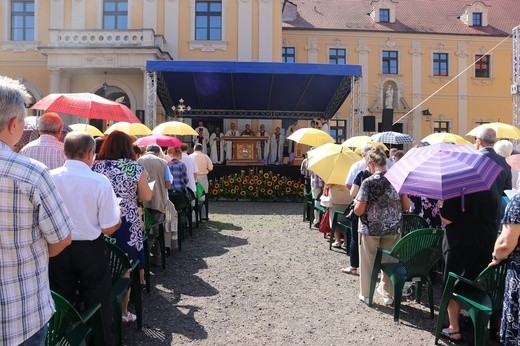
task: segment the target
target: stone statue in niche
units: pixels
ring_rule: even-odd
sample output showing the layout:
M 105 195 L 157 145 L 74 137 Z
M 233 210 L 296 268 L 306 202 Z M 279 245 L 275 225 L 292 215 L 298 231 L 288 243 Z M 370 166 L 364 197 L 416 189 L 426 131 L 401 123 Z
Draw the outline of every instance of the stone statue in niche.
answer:
M 389 85 L 385 92 L 385 103 L 384 108 L 387 109 L 393 109 L 393 104 L 394 92 L 393 88 Z

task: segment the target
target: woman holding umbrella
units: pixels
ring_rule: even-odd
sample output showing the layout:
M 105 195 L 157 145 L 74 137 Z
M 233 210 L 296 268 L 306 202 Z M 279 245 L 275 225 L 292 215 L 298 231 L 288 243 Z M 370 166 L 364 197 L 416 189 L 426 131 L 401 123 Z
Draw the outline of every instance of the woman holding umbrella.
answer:
M 367 154 L 367 166 L 372 175 L 364 180 L 355 199 L 354 213 L 361 218 L 359 222 L 360 244 L 359 248 L 360 264 L 360 293 L 359 297 L 364 303 L 368 301 L 371 274 L 377 249 L 379 247 L 389 250 L 396 244 L 400 237 L 402 222 L 402 212 L 409 209 L 409 201 L 406 195 L 400 195 L 385 177 L 386 169 L 386 154 L 379 148 L 373 148 Z M 391 305 L 393 301 L 393 289 L 389 277 L 384 273 L 378 291 L 383 297 L 386 305 Z

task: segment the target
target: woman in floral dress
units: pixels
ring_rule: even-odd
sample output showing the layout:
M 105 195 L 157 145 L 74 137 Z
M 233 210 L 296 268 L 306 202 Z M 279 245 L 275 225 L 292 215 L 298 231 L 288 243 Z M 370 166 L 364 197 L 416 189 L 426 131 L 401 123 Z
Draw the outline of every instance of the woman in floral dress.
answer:
M 122 223 L 119 229 L 112 234 L 116 244 L 127 256 L 131 262 L 138 260 L 142 283 L 144 280 L 144 265 L 143 232 L 141 218 L 138 209 L 138 201 L 149 201 L 152 197 L 153 193 L 148 184 L 147 174 L 142 166 L 135 161 L 135 154 L 132 147 L 132 139 L 126 134 L 119 131 L 114 131 L 105 139 L 93 165 L 92 170 L 106 176 L 110 181 L 117 196 L 122 199 L 120 204 L 122 211 Z M 133 322 L 135 316 L 127 311 L 129 294 L 127 295 L 122 312 L 124 321 Z
M 502 230 L 500 235 L 496 240 L 493 253 L 493 259 L 490 265 L 494 265 L 499 263 L 504 260 L 509 261 L 507 268 L 507 273 L 506 277 L 501 328 L 501 342 L 505 345 L 520 345 L 519 331 L 520 317 L 520 246 L 518 242 L 520 235 L 520 194 L 516 194 L 510 201 L 506 207 L 505 214 L 502 220 Z

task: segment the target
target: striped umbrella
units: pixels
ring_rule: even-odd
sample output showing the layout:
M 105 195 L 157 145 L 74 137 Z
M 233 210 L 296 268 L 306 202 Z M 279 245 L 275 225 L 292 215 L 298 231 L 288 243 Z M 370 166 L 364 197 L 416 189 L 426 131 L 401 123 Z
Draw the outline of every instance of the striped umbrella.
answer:
M 385 176 L 389 180 L 399 193 L 432 198 L 440 200 L 444 200 L 480 191 L 488 190 L 502 169 L 501 166 L 468 145 L 458 145 L 442 143 L 411 149 L 403 157 L 389 169 Z
M 413 139 L 410 135 L 392 131 L 388 131 L 386 132 L 376 133 L 370 137 L 370 141 L 377 142 L 379 142 L 391 144 L 408 144 L 413 143 Z

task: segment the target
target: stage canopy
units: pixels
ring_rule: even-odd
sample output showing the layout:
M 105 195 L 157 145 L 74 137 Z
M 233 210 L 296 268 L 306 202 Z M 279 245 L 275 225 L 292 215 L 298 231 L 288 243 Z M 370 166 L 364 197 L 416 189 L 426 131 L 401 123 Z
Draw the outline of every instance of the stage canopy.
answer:
M 316 64 L 213 61 L 147 61 L 147 71 L 157 72 L 157 92 L 161 103 L 170 116 L 176 115 L 171 107 L 179 105 L 179 99 L 183 99 L 186 106 L 190 106 L 193 110 L 184 113 L 182 117 L 200 117 L 253 118 L 286 118 L 309 119 L 323 117 L 329 119 L 334 115 L 350 93 L 352 78 L 361 77 L 361 65 L 340 65 Z

